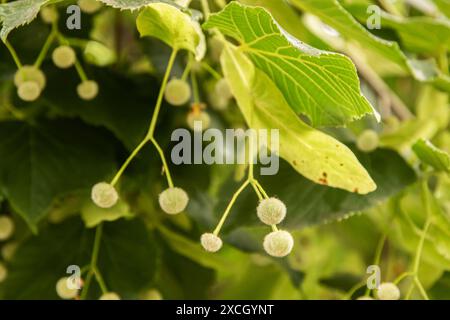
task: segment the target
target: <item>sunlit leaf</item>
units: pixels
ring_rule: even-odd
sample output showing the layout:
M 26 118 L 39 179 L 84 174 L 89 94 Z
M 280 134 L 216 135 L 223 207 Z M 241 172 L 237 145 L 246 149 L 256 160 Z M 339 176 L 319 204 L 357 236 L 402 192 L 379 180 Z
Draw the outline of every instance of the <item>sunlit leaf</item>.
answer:
M 29 23 L 34 20 L 39 12 L 41 7 L 51 0 L 19 0 L 17 1 L 9 2 L 0 4 L 0 23 L 2 24 L 2 28 L 0 32 L 0 38 L 5 42 L 9 33 L 14 29 Z
M 278 87 L 293 110 L 296 112 L 306 114 L 314 126 L 336 126 L 345 124 L 366 115 L 375 113 L 372 107 L 360 91 L 359 82 L 355 68 L 350 59 L 340 54 L 322 51 L 313 48 L 293 37 L 280 28 L 269 13 L 264 8 L 244 6 L 233 1 L 220 13 L 212 15 L 203 27 L 208 29 L 217 28 L 227 35 L 242 43 L 240 50 L 246 53 L 258 68 L 271 78 Z
M 204 37 L 199 26 L 198 22 L 194 21 L 190 16 L 171 5 L 160 3 L 155 3 L 147 6 L 139 15 L 136 22 L 138 31 L 142 37 L 147 36 L 156 37 L 171 47 L 176 50 L 184 49 L 193 52 L 199 60 L 204 55 L 206 48 L 204 44 Z
M 222 59 L 222 67 L 234 94 L 238 101 L 239 106 L 250 127 L 257 129 L 278 129 L 280 134 L 279 155 L 286 160 L 300 173 L 314 182 L 344 189 L 351 192 L 365 194 L 375 190 L 376 186 L 365 169 L 361 165 L 351 150 L 334 138 L 310 127 L 300 120 L 289 106 L 281 93 L 267 75 L 255 68 L 245 55 L 234 49 L 227 47 L 224 52 Z

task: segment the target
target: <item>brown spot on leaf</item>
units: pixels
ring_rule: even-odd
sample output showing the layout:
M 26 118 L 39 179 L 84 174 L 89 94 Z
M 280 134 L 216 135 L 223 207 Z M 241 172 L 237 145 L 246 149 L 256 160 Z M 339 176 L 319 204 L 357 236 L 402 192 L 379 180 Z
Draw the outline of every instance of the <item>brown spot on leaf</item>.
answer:
M 297 166 L 297 161 L 295 159 L 293 162 L 294 167 L 295 166 Z
M 355 188 L 354 191 L 354 193 L 358 193 L 359 189 L 358 191 L 358 188 Z
M 327 185 L 328 185 L 328 182 L 326 178 L 319 178 L 318 180 L 320 184 Z
M 327 174 L 328 173 L 324 172 L 322 174 L 324 178 L 327 178 Z

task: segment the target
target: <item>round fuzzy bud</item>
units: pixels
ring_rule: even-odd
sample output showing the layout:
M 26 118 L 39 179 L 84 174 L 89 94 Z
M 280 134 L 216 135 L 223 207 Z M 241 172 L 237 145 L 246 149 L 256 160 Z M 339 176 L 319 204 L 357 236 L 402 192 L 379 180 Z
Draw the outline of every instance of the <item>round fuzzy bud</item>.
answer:
M 190 129 L 197 132 L 205 130 L 210 126 L 211 119 L 208 113 L 203 111 L 198 111 L 200 112 L 193 111 L 195 112 L 189 112 L 187 116 L 187 124 Z
M 8 274 L 7 268 L 6 268 L 4 264 L 0 262 L 0 283 L 4 281 L 6 278 Z
M 22 66 L 16 73 L 14 77 L 14 84 L 18 87 L 25 82 L 31 81 L 32 82 L 36 82 L 41 90 L 43 90 L 46 84 L 46 78 L 44 73 L 39 69 L 33 66 Z
M 294 240 L 291 234 L 286 231 L 281 230 L 277 231 L 274 231 L 265 236 L 263 246 L 266 252 L 270 255 L 276 257 L 283 257 L 288 255 L 292 250 L 294 244 Z
M 114 206 L 117 202 L 120 199 L 116 190 L 111 184 L 104 182 L 100 182 L 95 185 L 92 189 L 91 194 L 92 201 L 100 208 L 110 208 Z
M 30 102 L 34 101 L 39 98 L 40 94 L 41 94 L 41 90 L 37 82 L 32 81 L 28 81 L 19 85 L 18 90 L 17 88 L 17 93 L 20 99 L 24 101 Z
M 14 223 L 12 219 L 10 217 L 6 216 L 0 216 L 0 241 L 2 241 L 8 239 L 13 234 L 14 230 Z
M 11 261 L 17 249 L 19 244 L 16 242 L 9 242 L 5 244 L 4 244 L 1 249 L 1 254 L 4 260 L 7 261 Z
M 360 297 L 359 297 L 355 300 L 374 300 L 372 297 L 368 296 L 362 296 Z
M 102 294 L 102 296 L 98 299 L 101 300 L 121 300 L 120 296 L 117 293 L 113 292 L 109 292 Z
M 57 20 L 59 15 L 58 16 L 58 11 L 52 6 L 46 6 L 41 9 L 40 14 L 41 18 L 45 23 L 50 24 L 51 24 Z
M 162 294 L 161 294 L 159 290 L 155 289 L 150 289 L 148 290 L 142 294 L 142 300 L 163 300 Z
M 165 91 L 165 97 L 166 101 L 172 105 L 176 106 L 180 106 L 186 104 L 190 100 L 191 96 L 191 88 L 187 82 L 180 79 L 173 79 L 168 82 Z
M 99 10 L 102 6 L 102 3 L 96 0 L 78 0 L 78 5 L 83 12 L 90 14 L 94 13 Z
M 188 203 L 189 199 L 188 195 L 183 189 L 174 187 L 164 190 L 159 196 L 159 203 L 163 211 L 169 214 L 177 214 L 183 211 L 186 207 Z
M 91 100 L 95 98 L 98 94 L 99 90 L 98 83 L 92 80 L 87 80 L 80 83 L 77 87 L 77 92 L 80 98 L 84 100 Z
M 388 283 L 383 283 L 379 285 L 377 292 L 377 295 L 378 299 L 383 300 L 399 300 L 400 298 L 400 291 L 398 287 L 394 283 L 386 282 Z
M 63 45 L 58 47 L 53 51 L 52 55 L 52 59 L 55 65 L 60 68 L 65 69 L 69 68 L 69 67 L 73 66 L 76 61 L 76 56 L 75 52 L 71 47 L 66 45 Z
M 59 279 L 56 285 L 56 291 L 58 295 L 61 299 L 71 299 L 75 298 L 78 294 L 78 289 L 74 289 L 68 287 L 69 280 L 70 279 L 66 277 L 62 277 L 64 278 Z
M 232 98 L 233 97 L 230 86 L 225 78 L 221 78 L 216 84 L 215 87 L 215 91 L 216 95 L 220 96 L 226 100 L 228 100 Z
M 278 224 L 283 221 L 286 215 L 287 210 L 285 204 L 280 200 L 276 198 L 268 198 L 270 199 L 265 199 L 260 202 L 257 208 L 257 214 L 260 220 L 264 223 L 268 225 L 274 225 Z
M 212 233 L 203 233 L 201 237 L 201 244 L 206 251 L 211 252 L 216 252 L 220 250 L 223 244 L 222 240 L 217 236 Z
M 359 150 L 366 152 L 370 152 L 374 150 L 378 147 L 379 142 L 379 138 L 377 133 L 373 130 L 368 129 L 368 130 L 363 131 L 359 137 L 358 136 L 357 143 L 356 143 Z

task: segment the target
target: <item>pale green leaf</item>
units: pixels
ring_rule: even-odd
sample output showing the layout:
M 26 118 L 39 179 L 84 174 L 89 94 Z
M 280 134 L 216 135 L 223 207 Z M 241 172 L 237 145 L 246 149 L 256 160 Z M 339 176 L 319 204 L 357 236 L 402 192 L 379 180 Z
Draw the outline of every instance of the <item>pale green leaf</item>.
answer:
M 2 28 L 0 32 L 0 38 L 5 42 L 9 33 L 14 29 L 29 23 L 35 19 L 41 7 L 46 4 L 50 0 L 19 0 L 17 1 L 0 4 L 0 23 L 2 24 Z
M 313 124 L 321 126 L 337 126 L 346 124 L 367 114 L 373 114 L 374 110 L 370 104 L 360 92 L 359 83 L 355 68 L 350 59 L 343 55 L 329 52 L 321 51 L 311 47 L 289 35 L 275 22 L 270 14 L 265 9 L 258 7 L 250 7 L 232 2 L 220 13 L 211 15 L 204 27 L 208 29 L 217 28 L 225 34 L 239 41 L 242 45 L 240 49 L 247 54 L 257 67 L 263 71 L 271 78 L 281 91 L 289 104 L 296 112 L 306 114 Z
M 441 19 L 422 16 L 406 17 L 402 17 L 390 14 L 384 11 L 380 11 L 380 22 L 382 27 L 394 29 L 398 34 L 404 47 L 409 51 L 423 53 L 438 53 L 450 46 L 450 22 L 446 19 Z M 351 4 L 344 7 L 362 22 L 368 21 L 369 15 L 366 4 Z
M 222 57 L 222 67 L 240 108 L 249 126 L 256 129 L 279 129 L 280 138 L 279 155 L 286 160 L 301 174 L 314 182 L 362 194 L 366 194 L 376 189 L 375 183 L 350 149 L 332 137 L 310 127 L 300 120 L 296 114 L 291 109 L 281 93 L 267 75 L 257 69 L 247 57 L 239 51 L 227 46 Z
M 413 76 L 418 81 L 429 83 L 442 90 L 450 92 L 450 77 L 440 72 L 433 60 L 419 60 L 409 59 L 400 49 L 397 43 L 384 40 L 370 33 L 346 10 L 342 6 L 337 0 L 291 0 L 291 3 L 298 8 L 319 17 L 324 23 L 338 31 L 341 36 L 347 40 L 355 41 L 361 47 L 370 50 L 371 54 L 375 54 L 380 57 L 393 62 L 398 66 Z M 378 59 L 372 59 L 374 62 Z
M 97 206 L 90 200 L 88 200 L 81 209 L 81 216 L 87 228 L 92 228 L 105 221 L 114 221 L 120 218 L 124 217 L 129 218 L 134 215 L 130 213 L 130 209 L 127 203 L 121 200 L 119 200 L 117 204 L 111 208 L 105 209 Z
M 438 171 L 445 171 L 450 173 L 450 155 L 446 152 L 440 149 L 435 146 L 430 142 L 426 140 L 420 139 L 413 145 L 412 149 L 422 162 L 429 165 Z
M 204 41 L 204 36 L 201 31 L 199 24 L 188 15 L 171 5 L 160 3 L 155 3 L 147 6 L 139 15 L 136 22 L 138 30 L 141 36 L 148 36 L 155 37 L 164 42 L 175 50 L 184 49 L 196 54 L 197 59 L 201 59 L 204 55 L 206 48 Z
M 0 189 L 9 201 L 10 206 L 25 219 L 31 228 L 35 230 L 37 224 L 50 210 L 54 201 L 59 197 L 80 190 L 89 190 L 94 183 L 101 181 L 114 170 L 113 151 L 111 143 L 97 131 L 77 121 L 59 120 L 40 122 L 31 125 L 24 122 L 2 122 L 0 126 L 0 134 L 3 138 L 0 142 Z
M 85 48 L 83 52 L 84 58 L 90 63 L 98 66 L 103 67 L 110 65 L 116 62 L 117 58 L 115 51 L 109 48 L 100 42 L 91 40 L 87 42 L 87 43 Z

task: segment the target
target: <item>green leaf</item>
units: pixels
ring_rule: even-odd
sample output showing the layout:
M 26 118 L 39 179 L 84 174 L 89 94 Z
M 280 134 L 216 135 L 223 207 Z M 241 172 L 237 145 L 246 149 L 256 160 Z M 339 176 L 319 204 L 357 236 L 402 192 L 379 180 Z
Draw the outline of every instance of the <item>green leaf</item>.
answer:
M 138 31 L 142 37 L 147 36 L 155 37 L 164 42 L 175 50 L 184 49 L 189 51 L 195 54 L 198 61 L 204 56 L 206 48 L 205 43 L 204 36 L 198 23 L 189 16 L 173 6 L 162 3 L 155 3 L 147 6 L 139 15 L 136 22 Z
M 94 239 L 94 231 L 85 229 L 83 224 L 77 217 L 58 225 L 52 225 L 39 235 L 28 239 L 20 246 L 9 266 L 10 271 L 7 279 L 0 287 L 5 299 L 58 299 L 55 288 L 58 279 L 66 275 L 66 268 L 71 265 L 77 265 L 81 268 L 87 265 L 90 261 Z M 155 244 L 142 222 L 136 219 L 131 221 L 122 220 L 111 223 L 105 223 L 98 258 L 98 267 L 104 279 L 108 290 L 116 292 L 125 299 L 136 299 L 136 293 L 150 285 L 155 274 L 157 258 L 157 251 Z M 91 298 L 97 299 L 100 294 L 93 285 Z
M 350 59 L 340 54 L 317 50 L 296 39 L 282 30 L 265 9 L 258 7 L 249 7 L 233 2 L 219 13 L 211 15 L 209 19 L 203 26 L 208 29 L 217 28 L 225 34 L 237 40 L 242 44 L 240 49 L 247 54 L 257 67 L 263 71 L 271 78 L 281 91 L 287 101 L 294 111 L 307 115 L 314 125 L 325 126 L 337 126 L 346 124 L 367 114 L 373 114 L 374 110 L 370 104 L 360 92 L 359 83 L 355 68 Z
M 125 10 L 137 10 L 150 4 L 157 3 L 166 3 L 170 4 L 175 5 L 175 2 L 170 0 L 98 0 L 101 2 L 107 5 L 118 9 Z
M 162 240 L 160 240 L 161 246 L 161 262 L 159 266 L 156 282 L 157 287 L 161 290 L 164 297 L 168 299 L 204 299 L 208 298 L 208 292 L 215 280 L 215 270 L 207 267 L 173 250 Z
M 416 251 L 422 235 L 422 230 L 426 219 L 427 209 L 417 183 L 406 190 L 400 199 L 395 199 L 388 204 L 393 208 L 382 207 L 378 208 L 379 212 L 375 212 L 374 218 L 382 216 L 382 214 L 390 211 L 394 219 L 389 219 L 388 223 L 390 232 L 391 240 L 393 244 L 406 250 L 413 255 Z M 450 243 L 449 239 L 450 233 L 450 220 L 446 212 L 442 210 L 438 201 L 428 190 L 428 198 L 430 199 L 431 219 L 431 224 L 427 233 L 422 253 L 422 261 L 436 267 L 442 268 L 446 270 L 450 270 Z
M 0 188 L 14 209 L 22 216 L 32 229 L 36 229 L 36 225 L 48 212 L 54 200 L 58 197 L 77 190 L 90 188 L 94 183 L 102 180 L 114 170 L 113 151 L 107 139 L 97 131 L 78 122 L 62 120 L 32 124 L 13 122 L 6 122 L 0 123 L 0 134 L 3 138 L 0 142 Z
M 130 212 L 130 208 L 126 202 L 119 200 L 117 204 L 111 208 L 107 209 L 101 208 L 97 206 L 89 199 L 83 206 L 81 209 L 81 216 L 87 228 L 91 228 L 96 226 L 102 222 L 107 221 L 114 221 L 119 219 L 123 217 L 127 217 L 129 218 L 133 216 Z
M 2 24 L 2 28 L 0 32 L 0 38 L 5 42 L 7 38 L 9 33 L 14 29 L 29 23 L 34 20 L 39 12 L 41 7 L 51 0 L 19 0 L 17 1 L 0 4 L 0 23 Z
M 396 16 L 381 10 L 380 21 L 383 28 L 393 28 L 398 34 L 404 47 L 408 50 L 413 52 L 434 54 L 440 52 L 450 46 L 450 22 L 445 19 L 439 19 L 428 17 L 419 16 L 411 17 L 404 17 Z M 367 10 L 367 5 L 361 4 L 352 4 L 344 7 L 362 22 L 367 21 L 370 16 Z
M 351 150 L 337 140 L 307 125 L 299 119 L 289 106 L 281 93 L 273 83 L 268 76 L 254 67 L 252 63 L 240 52 L 227 46 L 222 57 L 222 67 L 240 108 L 249 126 L 255 129 L 279 129 L 280 143 L 279 150 L 272 150 L 288 161 L 300 174 L 315 182 L 357 193 L 366 194 L 376 189 L 376 185 L 354 155 Z
M 450 17 L 450 1 L 448 0 L 433 0 L 433 1 L 441 12 L 445 15 L 445 16 Z
M 421 139 L 416 142 L 412 147 L 413 150 L 422 162 L 431 166 L 438 171 L 445 171 L 450 173 L 450 155 L 446 152 L 434 146 L 431 142 Z
M 355 20 L 349 12 L 343 8 L 341 4 L 336 0 L 292 0 L 291 3 L 298 8 L 319 17 L 322 21 L 339 32 L 339 34 L 347 40 L 356 41 L 360 47 L 371 51 L 371 54 L 375 54 L 383 59 L 387 59 L 406 71 L 419 81 L 429 83 L 442 90 L 450 92 L 450 77 L 439 71 L 434 60 L 420 60 L 408 59 L 406 55 L 401 51 L 397 43 L 379 38 L 369 32 Z M 379 59 L 371 59 L 375 62 Z

